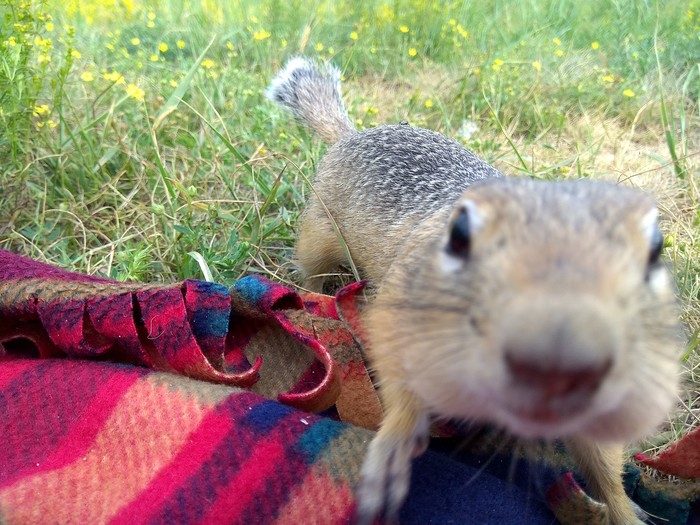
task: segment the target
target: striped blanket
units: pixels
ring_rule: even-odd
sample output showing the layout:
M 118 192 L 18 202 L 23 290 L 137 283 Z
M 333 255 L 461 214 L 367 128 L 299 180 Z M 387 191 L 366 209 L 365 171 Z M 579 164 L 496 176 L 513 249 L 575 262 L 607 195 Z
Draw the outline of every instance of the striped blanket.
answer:
M 351 523 L 354 510 L 353 491 L 367 444 L 382 415 L 356 336 L 361 333 L 358 312 L 362 294 L 360 284 L 343 289 L 336 297 L 299 293 L 255 275 L 239 280 L 231 289 L 215 284 L 190 280 L 175 285 L 124 283 L 67 272 L 0 249 L 0 489 L 0 524 L 141 523 Z M 524 462 L 502 452 L 496 455 L 481 443 L 469 453 L 456 451 L 453 439 L 435 441 L 431 451 L 416 460 L 411 492 L 401 515 L 401 523 L 550 523 L 556 517 L 563 523 L 605 523 L 605 508 L 587 497 L 566 467 L 566 459 L 549 458 L 545 466 Z M 640 457 L 627 466 L 628 491 L 648 512 L 666 519 L 658 523 L 692 524 L 699 505 L 700 435 L 696 431 L 655 459 Z M 690 480 L 680 483 L 654 480 L 652 467 Z

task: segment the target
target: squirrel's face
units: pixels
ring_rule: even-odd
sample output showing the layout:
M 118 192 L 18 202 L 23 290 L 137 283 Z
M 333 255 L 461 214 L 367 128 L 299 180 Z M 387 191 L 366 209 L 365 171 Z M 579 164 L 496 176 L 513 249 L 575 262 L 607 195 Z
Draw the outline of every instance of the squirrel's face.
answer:
M 418 281 L 428 278 L 437 291 L 421 310 L 427 328 L 425 338 L 431 350 L 411 352 L 410 364 L 413 387 L 435 411 L 447 416 L 485 418 L 525 437 L 560 437 L 576 433 L 600 439 L 631 439 L 647 431 L 664 417 L 675 397 L 678 380 L 678 328 L 674 294 L 667 271 L 659 260 L 663 245 L 654 202 L 642 193 L 605 183 L 584 181 L 558 183 L 512 180 L 475 184 L 462 196 L 441 239 L 437 257 Z

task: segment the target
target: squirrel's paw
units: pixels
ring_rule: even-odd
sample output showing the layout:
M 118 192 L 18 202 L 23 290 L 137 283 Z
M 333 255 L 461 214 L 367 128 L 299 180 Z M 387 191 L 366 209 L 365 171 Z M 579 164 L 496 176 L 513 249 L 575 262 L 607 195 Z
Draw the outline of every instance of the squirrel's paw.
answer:
M 424 452 L 428 443 L 428 436 L 423 434 L 400 438 L 396 436 L 382 435 L 381 430 L 370 445 L 362 467 L 360 480 L 356 494 L 357 498 L 357 524 L 362 525 L 370 525 L 377 517 L 384 517 L 384 523 L 393 523 L 397 522 L 399 510 L 408 492 L 410 482 L 412 458 Z

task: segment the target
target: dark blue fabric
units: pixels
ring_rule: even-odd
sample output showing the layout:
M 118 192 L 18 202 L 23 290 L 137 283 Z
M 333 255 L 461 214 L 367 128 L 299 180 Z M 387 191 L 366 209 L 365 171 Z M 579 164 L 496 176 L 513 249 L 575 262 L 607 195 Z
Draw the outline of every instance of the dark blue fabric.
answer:
M 544 490 L 555 478 L 554 473 L 536 465 L 523 462 L 513 462 L 509 456 L 498 456 L 484 457 L 453 452 L 453 443 L 435 440 L 430 450 L 413 462 L 413 476 L 409 495 L 400 515 L 401 525 L 450 524 L 474 524 L 485 525 L 500 524 L 554 525 L 558 522 L 547 506 L 544 497 Z
M 277 402 L 270 400 L 258 404 L 249 412 L 245 418 L 244 423 L 252 427 L 257 431 L 266 433 L 276 426 L 279 420 L 291 413 L 295 409 Z
M 484 456 L 474 454 L 462 439 L 433 439 L 429 451 L 414 460 L 411 487 L 408 498 L 400 513 L 401 525 L 452 524 L 507 525 L 511 524 L 552 525 L 559 523 L 547 506 L 544 493 L 562 473 L 535 462 L 521 460 L 515 462 L 509 454 Z M 628 467 L 624 477 L 626 489 L 647 511 L 663 519 L 648 518 L 649 525 L 700 525 L 700 503 L 679 502 L 662 493 L 648 493 L 638 488 L 639 470 Z M 577 477 L 578 483 L 585 487 L 584 481 Z

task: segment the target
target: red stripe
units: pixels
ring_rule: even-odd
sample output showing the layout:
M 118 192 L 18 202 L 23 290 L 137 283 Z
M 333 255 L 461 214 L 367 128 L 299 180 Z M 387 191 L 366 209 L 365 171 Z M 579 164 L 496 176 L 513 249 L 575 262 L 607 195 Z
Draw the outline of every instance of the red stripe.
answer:
M 276 471 L 284 461 L 286 448 L 279 440 L 279 436 L 262 442 L 257 446 L 250 457 L 240 466 L 238 475 L 234 477 L 228 485 L 220 490 L 216 500 L 200 523 L 215 525 L 232 522 L 236 516 L 240 516 L 254 498 L 259 497 L 270 477 L 276 475 Z
M 213 411 L 204 417 L 197 429 L 187 438 L 187 442 L 173 460 L 156 475 L 142 492 L 111 519 L 109 523 L 116 524 L 126 523 L 133 525 L 147 523 L 173 495 L 189 477 L 199 470 L 201 466 L 214 452 L 224 438 L 228 435 L 232 428 L 232 422 L 228 414 Z
M 36 470 L 32 469 L 32 474 L 54 470 L 72 463 L 85 454 L 93 444 L 96 438 L 122 397 L 127 391 L 141 376 L 140 374 L 121 372 L 115 372 L 97 392 L 90 403 L 80 415 L 71 429 L 55 447 L 55 452 L 42 461 Z
M 55 450 L 44 459 L 40 459 L 31 465 L 27 463 L 24 468 L 18 469 L 2 480 L 2 486 L 8 486 L 25 477 L 54 470 L 70 464 L 86 453 L 93 444 L 97 435 L 114 409 L 118 404 L 123 395 L 139 378 L 141 374 L 122 372 L 112 372 L 109 378 L 95 394 L 91 401 L 79 415 L 70 429 L 51 449 Z M 26 371 L 31 366 L 23 366 L 21 371 Z
M 18 376 L 30 369 L 43 364 L 42 361 L 34 359 L 25 359 L 3 358 L 0 361 L 0 390 L 2 390 Z

